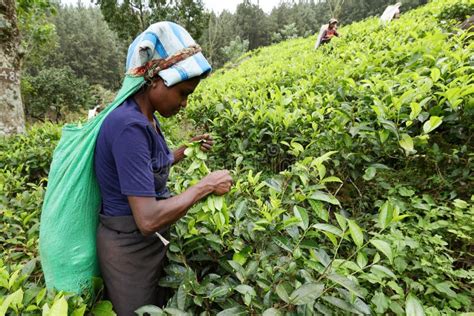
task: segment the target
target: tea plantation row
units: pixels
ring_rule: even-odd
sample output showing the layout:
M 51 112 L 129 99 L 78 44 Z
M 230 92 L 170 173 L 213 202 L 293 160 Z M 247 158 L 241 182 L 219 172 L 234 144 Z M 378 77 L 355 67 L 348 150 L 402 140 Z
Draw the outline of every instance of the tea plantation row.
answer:
M 314 52 L 314 38 L 296 39 L 248 53 L 235 67 L 230 65 L 204 81 L 193 97 L 185 115 L 162 124 L 172 143 L 180 142 L 180 123 L 211 132 L 218 141 L 209 156 L 192 147 L 187 151 L 188 161 L 172 169 L 170 188 L 178 194 L 212 169 L 231 168 L 235 183 L 232 191 L 224 197 L 212 197 L 197 205 L 173 227 L 166 275 L 159 283 L 174 290 L 166 308 L 145 307 L 139 312 L 154 315 L 202 314 L 207 315 L 339 315 L 343 314 L 452 315 L 472 311 L 474 200 L 473 196 L 474 62 L 472 35 L 455 29 L 457 19 L 474 6 L 468 1 L 436 0 L 421 8 L 403 14 L 402 18 L 383 28 L 375 18 L 341 28 L 341 37 Z M 102 301 L 100 279 L 92 293 L 81 296 L 45 290 L 37 251 L 39 216 L 52 151 L 59 138 L 60 126 L 46 124 L 32 127 L 27 135 L 3 139 L 0 143 L 1 248 L 0 275 L 0 314 L 65 314 L 82 315 L 89 311 L 96 315 L 112 315 L 110 302 Z

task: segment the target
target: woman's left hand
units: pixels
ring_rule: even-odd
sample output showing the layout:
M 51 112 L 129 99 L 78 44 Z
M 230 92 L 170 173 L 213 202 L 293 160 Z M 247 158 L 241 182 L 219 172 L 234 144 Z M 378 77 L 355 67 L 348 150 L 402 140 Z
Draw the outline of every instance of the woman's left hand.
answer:
M 192 142 L 199 141 L 201 141 L 201 147 L 200 145 L 201 150 L 205 152 L 209 151 L 212 147 L 214 143 L 213 139 L 212 138 L 209 134 L 202 134 L 204 135 L 199 135 L 192 138 L 191 139 Z

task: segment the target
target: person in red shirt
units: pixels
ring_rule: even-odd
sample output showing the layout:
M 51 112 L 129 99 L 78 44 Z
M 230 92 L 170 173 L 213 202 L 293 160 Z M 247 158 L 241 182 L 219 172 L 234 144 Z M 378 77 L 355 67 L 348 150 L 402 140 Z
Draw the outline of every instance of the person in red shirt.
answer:
M 329 23 L 327 29 L 325 30 L 324 31 L 322 35 L 320 44 L 322 45 L 323 44 L 329 43 L 334 36 L 339 36 L 338 32 L 337 31 L 337 27 L 338 21 L 335 19 L 333 18 L 329 20 Z

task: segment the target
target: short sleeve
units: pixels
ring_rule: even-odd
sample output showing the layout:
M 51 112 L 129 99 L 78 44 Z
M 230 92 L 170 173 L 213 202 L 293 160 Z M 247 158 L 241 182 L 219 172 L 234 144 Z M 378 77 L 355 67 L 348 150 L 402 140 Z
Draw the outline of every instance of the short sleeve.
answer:
M 151 158 L 151 140 L 148 132 L 146 126 L 139 124 L 130 124 L 117 136 L 112 145 L 112 151 L 117 170 L 120 186 L 121 193 L 128 196 L 155 196 L 154 178 L 152 169 Z

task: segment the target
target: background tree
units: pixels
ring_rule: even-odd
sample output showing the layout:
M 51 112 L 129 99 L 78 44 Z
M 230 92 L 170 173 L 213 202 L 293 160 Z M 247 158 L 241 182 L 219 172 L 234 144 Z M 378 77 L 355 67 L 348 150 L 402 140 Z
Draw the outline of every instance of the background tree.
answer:
M 89 85 L 87 81 L 76 77 L 72 69 L 66 66 L 61 68 L 47 68 L 43 69 L 34 77 L 25 74 L 22 89 L 24 95 L 27 115 L 37 120 L 44 121 L 48 119 L 58 122 L 63 119 L 65 114 L 88 108 L 94 105 Z
M 23 108 L 20 92 L 20 76 L 21 54 L 19 48 L 20 38 L 17 23 L 15 4 L 14 0 L 4 0 L 0 2 L 0 40 L 2 44 L 0 50 L 0 135 L 19 133 L 24 132 L 25 126 Z
M 166 5 L 167 1 L 165 0 L 150 1 L 144 0 L 128 0 L 124 1 L 110 0 L 97 0 L 96 3 L 99 7 L 106 21 L 112 29 L 116 32 L 120 39 L 126 42 L 130 42 L 136 35 L 145 30 L 148 25 L 148 19 L 150 15 L 150 11 L 155 5 L 159 7 Z
M 167 8 L 167 19 L 183 26 L 190 34 L 194 39 L 199 39 L 202 35 L 206 29 L 209 19 L 210 14 L 206 12 L 202 0 L 174 0 L 172 5 Z M 158 14 L 160 10 L 155 9 L 153 15 L 154 17 L 158 11 Z M 164 19 L 156 19 L 151 21 L 152 23 Z
M 67 6 L 63 7 L 57 5 L 53 10 L 56 14 L 52 16 L 46 16 L 45 20 L 53 32 L 48 36 L 47 44 L 41 41 L 42 37 L 31 35 L 34 30 L 32 26 L 39 18 L 25 17 L 26 27 L 22 28 L 28 43 L 23 47 L 32 47 L 36 49 L 25 49 L 25 62 L 22 68 L 21 88 L 26 117 L 33 120 L 43 120 L 48 118 L 56 120 L 63 119 L 65 114 L 83 110 L 97 104 L 90 101 L 92 95 L 91 86 L 96 85 L 97 94 L 108 94 L 107 89 L 115 90 L 119 87 L 124 70 L 126 48 L 106 23 L 99 8 L 92 8 Z M 102 100 L 101 96 L 96 96 L 97 101 Z M 66 84 L 70 85 L 66 91 Z
M 234 40 L 230 42 L 228 46 L 222 48 L 222 52 L 226 59 L 230 61 L 234 61 L 235 60 L 242 55 L 248 50 L 249 45 L 249 41 L 244 39 L 243 41 L 238 35 Z
M 292 23 L 285 25 L 280 32 L 276 32 L 272 34 L 272 42 L 279 42 L 283 40 L 286 40 L 298 37 L 298 30 L 295 23 Z
M 57 46 L 57 39 L 55 25 L 50 21 L 51 17 L 55 15 L 57 7 L 48 0 L 18 0 L 16 5 L 18 16 L 18 25 L 21 36 L 21 50 L 23 55 L 22 62 L 22 68 L 32 71 L 43 62 L 44 58 Z
M 243 39 L 247 39 L 249 42 L 249 49 L 254 49 L 258 47 L 270 44 L 271 33 L 269 31 L 269 26 L 267 16 L 263 10 L 257 5 L 251 3 L 250 0 L 245 0 L 237 6 L 235 17 L 235 22 L 236 26 L 234 32 Z
M 204 32 L 199 42 L 204 49 L 204 53 L 208 56 L 210 61 L 214 68 L 220 68 L 228 59 L 222 52 L 222 48 L 228 46 L 232 40 L 234 40 L 236 35 L 235 30 L 236 24 L 235 15 L 226 10 L 225 10 L 218 16 L 213 13 L 210 16 L 207 27 L 207 32 Z
M 120 87 L 122 76 L 125 70 L 125 56 L 127 48 L 118 38 L 116 34 L 109 27 L 98 8 L 80 7 L 70 7 L 58 8 L 57 13 L 52 20 L 54 23 L 58 37 L 58 47 L 48 55 L 45 66 L 48 67 L 70 67 L 77 78 L 85 78 L 90 85 L 99 84 L 108 89 L 116 89 Z
M 329 9 L 329 10 L 331 17 L 336 18 L 340 18 L 340 14 L 342 10 L 343 5 L 345 1 L 346 0 L 327 0 L 325 1 Z

